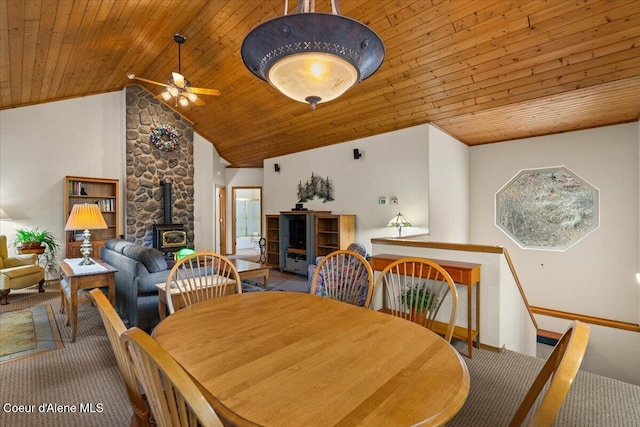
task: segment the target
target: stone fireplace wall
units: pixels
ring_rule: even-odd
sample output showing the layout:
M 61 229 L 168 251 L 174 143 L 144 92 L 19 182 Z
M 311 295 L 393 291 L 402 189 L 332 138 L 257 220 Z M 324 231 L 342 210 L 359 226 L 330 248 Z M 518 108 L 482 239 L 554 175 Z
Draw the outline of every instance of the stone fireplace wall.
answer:
M 153 224 L 163 224 L 163 189 L 160 182 L 166 180 L 172 182 L 172 196 L 173 206 L 172 213 L 173 223 L 180 223 L 184 225 L 187 236 L 187 245 L 193 248 L 194 236 L 194 177 L 193 154 L 193 127 L 188 121 L 162 103 L 154 99 L 153 95 L 138 86 L 127 86 L 126 91 L 126 205 L 125 216 L 126 220 L 125 237 L 129 241 L 152 247 L 153 233 Z M 171 125 L 176 131 L 180 140 L 177 148 L 169 152 L 160 151 L 150 140 L 150 133 L 157 125 Z

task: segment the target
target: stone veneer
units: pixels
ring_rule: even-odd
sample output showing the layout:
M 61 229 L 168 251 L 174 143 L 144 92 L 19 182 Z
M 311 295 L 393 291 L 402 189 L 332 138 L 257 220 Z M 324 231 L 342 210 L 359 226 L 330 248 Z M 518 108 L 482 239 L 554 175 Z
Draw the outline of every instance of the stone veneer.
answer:
M 127 86 L 126 91 L 126 207 L 126 221 L 125 238 L 130 241 L 147 246 L 153 246 L 153 224 L 160 224 L 164 222 L 163 202 L 163 189 L 160 182 L 166 180 L 172 182 L 172 194 L 173 206 L 172 215 L 173 223 L 180 223 L 185 226 L 188 246 L 193 247 L 194 237 L 194 177 L 193 154 L 193 127 L 188 121 L 162 103 L 154 99 L 153 95 L 139 86 Z M 179 146 L 171 152 L 160 151 L 150 140 L 150 131 L 160 124 L 173 126 L 180 138 Z

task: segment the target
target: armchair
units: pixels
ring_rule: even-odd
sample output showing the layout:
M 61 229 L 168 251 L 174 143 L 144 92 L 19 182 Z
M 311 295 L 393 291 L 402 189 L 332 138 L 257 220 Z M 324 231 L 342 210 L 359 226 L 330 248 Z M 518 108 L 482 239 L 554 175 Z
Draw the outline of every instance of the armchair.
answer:
M 0 304 L 4 305 L 8 304 L 8 295 L 12 289 L 20 289 L 32 286 L 38 283 L 38 290 L 40 293 L 44 292 L 43 286 L 45 279 L 44 269 L 37 264 L 37 255 L 33 254 L 21 255 L 17 255 L 14 257 L 8 257 L 7 242 L 6 236 L 0 234 Z

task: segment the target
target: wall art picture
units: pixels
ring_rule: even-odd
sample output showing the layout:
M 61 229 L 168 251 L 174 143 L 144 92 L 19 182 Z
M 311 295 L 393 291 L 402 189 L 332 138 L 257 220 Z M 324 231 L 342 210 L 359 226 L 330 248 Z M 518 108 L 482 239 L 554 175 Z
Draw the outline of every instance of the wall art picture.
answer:
M 310 179 L 304 184 L 300 181 L 297 187 L 297 197 L 301 203 L 309 201 L 317 197 L 323 200 L 323 203 L 334 200 L 334 190 L 333 185 L 329 177 L 324 178 L 312 172 Z

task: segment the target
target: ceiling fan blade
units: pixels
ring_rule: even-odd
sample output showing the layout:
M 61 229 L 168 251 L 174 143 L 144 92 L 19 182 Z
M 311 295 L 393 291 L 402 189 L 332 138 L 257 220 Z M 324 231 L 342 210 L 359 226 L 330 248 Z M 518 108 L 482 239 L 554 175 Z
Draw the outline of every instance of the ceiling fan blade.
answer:
M 169 87 L 169 85 L 162 83 L 139 77 L 133 74 L 129 74 L 127 77 L 132 80 L 137 80 L 153 84 L 165 87 Z
M 182 89 L 185 87 L 185 80 L 184 76 L 178 73 L 172 72 L 173 82 L 176 86 Z
M 218 96 L 221 94 L 219 90 L 215 89 L 199 88 L 193 87 L 189 87 L 188 90 L 193 93 L 205 95 L 211 95 Z
M 191 101 L 197 106 L 201 106 L 205 104 L 205 102 L 199 98 L 196 97 L 196 98 Z

